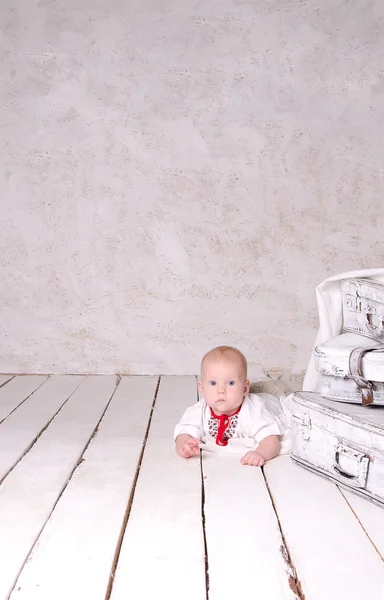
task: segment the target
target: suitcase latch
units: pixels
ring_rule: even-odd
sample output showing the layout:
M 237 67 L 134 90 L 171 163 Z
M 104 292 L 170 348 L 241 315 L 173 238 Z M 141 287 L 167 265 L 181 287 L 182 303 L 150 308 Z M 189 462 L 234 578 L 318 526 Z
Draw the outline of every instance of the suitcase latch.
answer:
M 298 428 L 301 435 L 304 440 L 309 440 L 311 435 L 311 420 L 308 414 L 306 413 L 305 412 L 301 418 L 295 415 L 291 416 L 296 423 Z
M 347 310 L 355 312 L 360 312 L 361 310 L 361 300 L 360 296 L 356 295 L 346 294 L 345 299 L 345 306 Z

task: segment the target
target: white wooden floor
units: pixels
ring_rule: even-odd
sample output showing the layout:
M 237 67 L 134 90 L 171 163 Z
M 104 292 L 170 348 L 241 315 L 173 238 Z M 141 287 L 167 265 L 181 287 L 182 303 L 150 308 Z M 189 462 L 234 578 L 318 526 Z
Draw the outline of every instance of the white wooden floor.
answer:
M 196 381 L 193 377 L 37 376 L 0 377 L 0 595 L 0 600 L 109 600 L 145 600 L 156 598 L 171 600 L 293 600 L 384 600 L 384 510 L 298 467 L 286 456 L 271 461 L 264 469 L 240 466 L 239 458 L 208 455 L 186 461 L 176 456 L 172 441 L 173 428 L 184 408 L 197 400 Z

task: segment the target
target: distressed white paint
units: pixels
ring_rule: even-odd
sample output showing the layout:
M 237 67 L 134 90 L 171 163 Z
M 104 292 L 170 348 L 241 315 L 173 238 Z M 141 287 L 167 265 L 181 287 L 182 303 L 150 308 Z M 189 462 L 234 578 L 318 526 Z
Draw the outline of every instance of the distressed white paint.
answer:
M 204 508 L 209 569 L 209 600 L 221 600 L 257 598 L 268 598 L 268 600 L 294 600 L 298 598 L 291 588 L 294 578 L 293 570 L 287 559 L 287 551 L 281 536 L 277 519 L 265 483 L 261 469 L 241 465 L 239 456 L 226 456 L 203 452 L 203 465 L 205 496 Z
M 367 501 L 357 495 L 352 493 L 345 489 L 341 489 L 341 492 L 348 502 L 359 520 L 363 529 L 369 537 L 372 542 L 375 546 L 378 552 L 384 561 L 384 511 L 382 507 Z
M 340 492 L 334 484 L 294 464 L 288 456 L 282 456 L 266 464 L 264 468 L 291 558 L 302 586 L 304 597 L 313 600 L 323 600 L 327 598 L 342 600 L 359 600 L 363 598 L 381 599 L 383 590 L 384 574 L 384 564 Z
M 196 401 L 197 393 L 195 377 L 163 377 L 161 381 L 130 515 L 124 537 L 111 595 L 111 600 L 123 600 L 130 598 L 141 600 L 157 597 L 165 597 L 169 600 L 206 600 L 204 543 L 201 510 L 201 478 L 199 458 L 188 460 L 177 457 L 172 439 L 175 424 L 186 407 Z
M 319 394 L 308 392 L 301 392 L 293 394 L 292 441 L 292 457 L 297 461 L 329 477 L 368 499 L 373 499 L 384 507 L 384 411 L 373 408 L 335 402 L 324 398 Z
M 0 375 L 0 387 L 2 387 L 3 386 L 13 378 L 13 376 L 7 375 Z
M 356 348 L 376 349 L 379 351 L 368 352 L 362 356 L 362 376 L 368 380 L 377 381 L 384 381 L 384 347 L 381 342 L 353 333 L 344 333 L 316 346 L 314 352 L 315 366 L 318 372 L 325 375 L 330 375 L 342 378 L 350 376 L 350 368 L 349 361 L 352 350 Z
M 117 523 L 127 499 L 122 500 L 132 481 L 132 466 L 135 465 L 142 440 L 147 380 L 123 378 L 96 433 L 57 504 L 60 487 L 66 484 L 72 465 L 76 466 L 82 450 L 115 386 L 115 377 L 88 378 L 67 402 L 33 447 L 0 485 L 0 600 L 9 600 L 7 584 L 22 570 L 14 595 L 30 598 L 47 593 L 49 579 L 57 581 L 57 589 L 47 597 L 59 597 L 64 589 L 72 591 L 65 596 L 82 600 L 105 594 L 106 573 L 111 569 L 111 548 L 115 544 Z M 204 546 L 201 544 L 201 484 L 199 461 L 184 461 L 175 455 L 171 432 L 180 413 L 197 392 L 193 378 L 164 378 L 154 410 L 119 564 L 124 572 L 132 560 L 141 572 L 121 581 L 120 598 L 141 598 L 140 573 L 142 572 L 143 598 L 153 584 L 153 596 L 204 598 Z M 264 466 L 276 511 L 291 556 L 287 557 L 287 573 L 296 571 L 303 595 L 310 600 L 338 597 L 338 600 L 355 600 L 357 597 L 380 598 L 378 593 L 382 563 L 378 553 L 383 550 L 384 509 L 343 491 L 354 513 L 335 485 L 294 466 L 288 457 L 280 457 Z M 280 555 L 277 555 L 274 542 L 279 542 L 276 521 L 267 506 L 266 490 L 261 487 L 260 469 L 238 467 L 224 457 L 205 458 L 205 524 L 210 551 L 208 556 L 208 574 L 211 574 L 211 600 L 217 588 L 218 560 L 237 559 L 231 546 L 239 536 L 238 554 L 243 555 L 246 565 L 252 558 L 264 561 L 264 565 L 275 559 L 275 588 L 277 576 L 285 582 Z M 220 539 L 211 537 L 219 528 L 220 517 L 240 516 L 237 529 L 227 531 Z M 253 587 L 243 598 L 255 598 L 253 571 L 256 565 L 241 574 Z M 23 561 L 51 512 L 51 517 L 41 533 L 28 562 Z M 6 420 L 14 425 L 14 438 L 22 434 L 15 420 Z M 88 592 L 75 585 L 88 577 Z M 222 458 L 229 470 L 219 468 L 214 458 Z M 60 378 L 50 380 L 56 382 L 57 395 L 63 392 Z M 92 530 L 95 509 L 99 507 L 99 521 Z M 179 570 L 190 576 L 187 586 Z M 252 524 L 257 524 L 257 535 L 252 534 Z M 137 395 L 130 395 L 136 385 L 139 388 Z M 252 556 L 244 556 L 248 547 Z M 233 577 L 233 569 L 224 574 Z M 123 432 L 136 430 L 132 436 Z
M 365 404 L 365 399 L 361 389 L 355 382 L 353 379 L 323 375 L 321 383 L 321 393 L 323 397 L 341 402 L 355 403 L 360 404 Z M 373 402 L 376 405 L 384 405 L 384 384 L 381 382 L 371 382 L 374 387 L 372 394 Z
M 3 372 L 196 373 L 202 353 L 217 343 L 237 344 L 250 358 L 251 367 L 303 370 L 318 325 L 313 287 L 328 275 L 355 267 L 374 267 L 384 262 L 382 203 L 384 180 L 384 81 L 380 74 L 384 63 L 383 0 L 303 0 L 257 0 L 187 0 L 176 3 L 172 0 L 90 0 L 80 3 L 5 0 L 0 6 L 1 70 L 0 194 L 2 209 L 0 252 L 1 298 L 0 366 Z
M 87 379 L 64 406 L 47 429 L 40 437 L 34 446 L 15 467 L 0 486 L 0 562 L 1 566 L 0 589 L 0 598 L 5 600 L 12 589 L 22 567 L 47 520 L 56 502 L 81 456 L 116 386 L 115 377 L 95 376 Z
M 83 600 L 87 598 L 94 600 L 104 600 L 108 586 L 115 553 L 129 500 L 132 485 L 136 472 L 155 393 L 157 377 L 122 378 L 107 411 L 101 422 L 96 436 L 91 442 L 83 456 L 84 460 L 76 470 L 46 526 L 19 579 L 11 596 L 11 600 Z
M 13 467 L 20 458 L 30 447 L 52 419 L 55 414 L 84 380 L 83 376 L 53 376 L 13 412 L 0 426 L 0 480 L 2 480 L 8 470 Z
M 384 345 L 379 341 L 354 333 L 348 332 L 330 339 L 316 346 L 313 353 L 315 368 L 321 375 L 321 393 L 324 397 L 345 402 L 363 403 L 363 398 L 365 394 L 352 377 L 356 377 L 373 383 L 372 395 L 374 404 L 384 404 Z M 358 348 L 365 349 L 366 352 L 362 351 L 352 360 L 352 352 Z
M 346 279 L 341 282 L 341 286 L 343 306 L 343 330 L 364 335 L 377 340 L 384 341 L 384 286 L 367 279 Z
M 4 386 L 0 388 L 0 422 L 7 418 L 12 412 L 42 385 L 47 381 L 47 377 L 43 376 L 26 376 L 24 377 L 16 377 Z

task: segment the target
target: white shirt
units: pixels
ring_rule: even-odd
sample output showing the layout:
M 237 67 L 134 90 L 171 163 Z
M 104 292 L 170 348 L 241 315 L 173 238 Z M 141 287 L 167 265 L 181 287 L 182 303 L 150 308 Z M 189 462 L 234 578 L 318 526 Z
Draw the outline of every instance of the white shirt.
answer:
M 201 440 L 200 447 L 211 452 L 224 453 L 231 453 L 244 452 L 244 449 L 255 450 L 260 442 L 265 438 L 271 435 L 283 436 L 287 428 L 284 422 L 284 417 L 282 409 L 277 398 L 269 394 L 249 394 L 244 400 L 236 419 L 226 446 L 216 445 L 216 437 L 212 430 L 212 418 L 210 408 L 203 398 L 198 402 L 187 409 L 174 429 L 174 439 L 181 434 L 187 434 Z M 267 408 L 269 403 L 271 410 Z

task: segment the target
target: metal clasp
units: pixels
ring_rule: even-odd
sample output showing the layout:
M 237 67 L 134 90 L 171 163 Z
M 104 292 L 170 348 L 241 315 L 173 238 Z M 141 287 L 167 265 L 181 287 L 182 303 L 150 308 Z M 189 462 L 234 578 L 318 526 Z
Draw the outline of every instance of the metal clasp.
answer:
M 377 336 L 381 335 L 383 331 L 384 323 L 384 319 L 382 315 L 378 313 L 375 307 L 371 306 L 367 306 L 365 313 L 365 318 L 367 329 L 373 334 Z M 375 319 L 372 317 L 376 317 Z
M 304 413 L 301 418 L 297 415 L 293 415 L 292 418 L 295 422 L 299 432 L 304 440 L 309 440 L 311 435 L 311 430 L 312 426 L 311 424 L 311 420 L 308 414 Z
M 338 443 L 336 447 L 333 468 L 335 473 L 335 477 L 341 482 L 348 484 L 350 486 L 364 489 L 366 486 L 370 459 L 366 454 L 348 446 L 342 443 Z
M 346 294 L 345 299 L 345 305 L 348 310 L 355 312 L 360 312 L 361 310 L 361 300 L 360 296 L 359 296 L 356 291 L 356 295 Z

